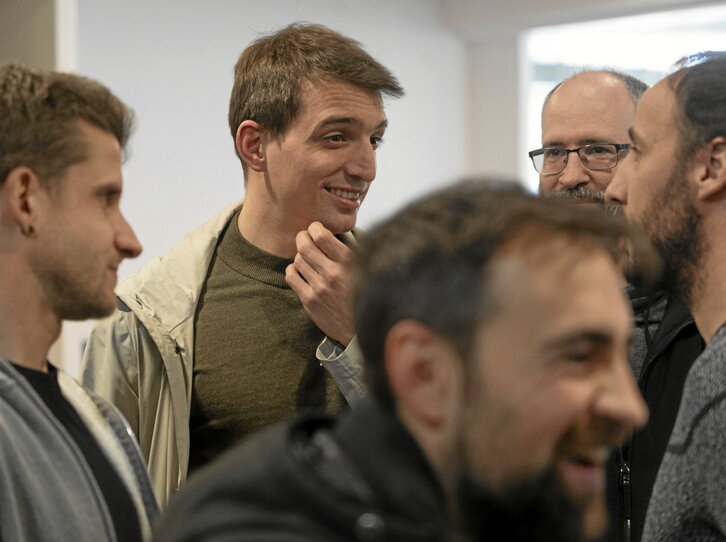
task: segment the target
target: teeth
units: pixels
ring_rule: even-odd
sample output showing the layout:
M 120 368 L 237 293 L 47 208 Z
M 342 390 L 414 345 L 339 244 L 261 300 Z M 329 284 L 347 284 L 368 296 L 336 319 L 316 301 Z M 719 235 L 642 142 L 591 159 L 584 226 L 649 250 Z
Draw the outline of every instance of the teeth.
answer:
M 356 192 L 344 191 L 339 189 L 333 188 L 326 189 L 332 194 L 339 197 L 347 199 L 352 201 L 356 201 L 360 198 L 360 193 Z

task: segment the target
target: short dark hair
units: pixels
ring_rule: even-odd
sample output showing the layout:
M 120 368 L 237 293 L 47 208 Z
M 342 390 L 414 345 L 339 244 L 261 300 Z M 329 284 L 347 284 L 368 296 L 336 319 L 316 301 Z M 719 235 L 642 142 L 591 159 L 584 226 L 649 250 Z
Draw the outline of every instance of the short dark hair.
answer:
M 564 237 L 577 255 L 595 249 L 606 250 L 618 264 L 623 258 L 623 239 L 637 243 L 637 253 L 642 255 L 641 271 L 653 275 L 655 266 L 643 238 L 635 233 L 626 222 L 602 213 L 587 212 L 563 201 L 552 198 L 539 198 L 512 185 L 492 184 L 491 180 L 468 180 L 443 189 L 412 203 L 373 229 L 361 242 L 355 292 L 355 327 L 366 364 L 367 378 L 371 391 L 386 404 L 393 405 L 384 362 L 384 345 L 388 333 L 396 322 L 409 318 L 422 323 L 449 341 L 464 359 L 468 358 L 476 327 L 496 312 L 498 296 L 487 290 L 485 269 L 491 257 L 509 241 L 526 237 L 527 242 L 539 243 Z
M 33 170 L 47 187 L 55 187 L 55 182 L 70 165 L 86 160 L 86 145 L 76 121 L 85 121 L 113 135 L 123 149 L 129 137 L 133 122 L 133 112 L 103 85 L 91 79 L 68 73 L 35 70 L 19 64 L 10 63 L 0 65 L 0 185 L 12 170 L 23 165 Z
M 616 70 L 607 69 L 601 70 L 586 70 L 578 72 L 558 83 L 548 93 L 545 98 L 543 105 L 543 111 L 552 96 L 561 85 L 573 78 L 584 73 L 606 73 L 611 75 L 620 80 L 624 85 L 633 104 L 636 106 L 644 93 L 649 87 L 646 83 L 633 76 Z
M 668 82 L 674 92 L 678 106 L 675 119 L 680 137 L 680 149 L 682 158 L 689 158 L 694 151 L 718 136 L 726 136 L 726 51 L 706 51 L 682 58 L 676 63 L 677 71 L 667 77 Z
M 345 82 L 372 92 L 380 96 L 401 97 L 405 92 L 392 73 L 362 49 L 358 42 L 321 25 L 294 23 L 272 34 L 259 38 L 245 49 L 236 63 L 234 81 L 230 102 L 228 120 L 233 139 L 240 124 L 246 120 L 254 120 L 273 135 L 278 136 L 284 134 L 298 111 L 300 103 L 300 88 L 303 81 L 319 78 Z

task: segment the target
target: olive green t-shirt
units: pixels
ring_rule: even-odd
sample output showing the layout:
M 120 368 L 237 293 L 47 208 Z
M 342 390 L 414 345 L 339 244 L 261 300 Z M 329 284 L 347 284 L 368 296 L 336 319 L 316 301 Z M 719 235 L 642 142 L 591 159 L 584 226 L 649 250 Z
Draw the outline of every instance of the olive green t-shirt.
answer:
M 309 318 L 296 294 L 288 287 L 284 279 L 285 268 L 293 261 L 264 252 L 246 241 L 236 226 L 238 213 L 234 215 L 222 235 L 213 257 L 201 295 L 195 319 L 194 361 L 190 427 L 190 472 L 214 458 L 241 438 L 257 430 L 285 419 L 303 410 L 318 410 L 334 413 L 342 410 L 344 401 L 333 379 L 316 359 L 315 352 L 324 335 Z

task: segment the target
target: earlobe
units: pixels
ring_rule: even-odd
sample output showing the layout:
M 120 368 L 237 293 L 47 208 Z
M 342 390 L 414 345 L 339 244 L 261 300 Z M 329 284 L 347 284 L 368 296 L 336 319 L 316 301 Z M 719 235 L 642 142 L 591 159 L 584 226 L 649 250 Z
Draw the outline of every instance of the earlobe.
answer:
M 238 127 L 235 139 L 235 144 L 237 152 L 240 157 L 250 169 L 260 172 L 265 170 L 266 164 L 262 142 L 264 132 L 261 126 L 257 122 L 250 120 L 244 120 Z
M 12 169 L 0 187 L 0 193 L 2 198 L 3 226 L 11 226 L 18 229 L 22 235 L 27 236 L 32 235 L 35 231 L 37 195 L 42 190 L 38 176 L 29 168 L 25 166 L 20 166 Z
M 444 339 L 426 326 L 413 320 L 402 320 L 393 326 L 386 337 L 384 352 L 386 369 L 392 392 L 399 407 L 406 410 L 409 417 L 414 416 L 419 423 L 431 427 L 440 427 L 447 421 L 452 397 L 457 395 L 456 384 L 454 380 L 455 365 L 461 365 L 452 346 Z
M 722 199 L 726 196 L 726 137 L 716 137 L 708 143 L 704 150 L 704 167 L 700 168 L 698 179 L 697 197 L 699 201 L 710 202 Z

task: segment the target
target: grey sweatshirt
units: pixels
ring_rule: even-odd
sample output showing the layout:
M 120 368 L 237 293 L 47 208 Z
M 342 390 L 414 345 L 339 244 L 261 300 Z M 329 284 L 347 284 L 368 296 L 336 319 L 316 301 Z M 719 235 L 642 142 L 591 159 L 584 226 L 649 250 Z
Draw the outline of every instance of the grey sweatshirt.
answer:
M 726 325 L 722 325 L 691 369 L 687 378 L 677 419 L 654 488 L 647 514 L 643 537 L 643 542 L 691 542 L 726 541 Z

